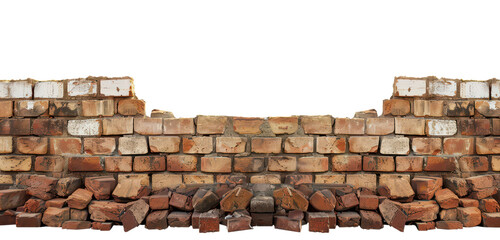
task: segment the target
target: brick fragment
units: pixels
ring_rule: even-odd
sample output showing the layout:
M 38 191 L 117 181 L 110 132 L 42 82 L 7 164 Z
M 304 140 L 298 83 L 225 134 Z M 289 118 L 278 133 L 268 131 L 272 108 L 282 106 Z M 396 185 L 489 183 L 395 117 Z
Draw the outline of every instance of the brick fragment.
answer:
M 373 211 L 360 210 L 360 217 L 361 217 L 360 221 L 360 225 L 362 229 L 379 229 L 383 228 L 383 223 L 382 218 L 377 212 Z
M 8 118 L 13 116 L 13 101 L 0 101 L 0 117 L 3 118 Z
M 484 227 L 500 227 L 500 213 L 498 212 L 496 213 L 482 213 L 482 222 Z
M 415 176 L 411 181 L 411 185 L 416 194 L 417 199 L 426 200 L 431 200 L 434 196 L 435 192 L 442 187 L 443 183 L 443 181 L 441 177 L 422 176 Z
M 121 222 L 123 223 L 124 231 L 127 232 L 136 227 L 140 225 L 146 217 L 149 210 L 149 206 L 144 200 L 140 199 L 141 200 L 134 201 L 133 203 L 129 203 L 127 207 L 124 212 L 121 213 L 120 218 Z
M 232 218 L 227 219 L 227 224 L 228 232 L 233 232 L 237 231 L 248 230 L 252 228 L 251 225 L 252 217 L 246 215 L 240 214 L 237 215 L 239 216 L 230 217 Z
M 465 198 L 460 198 L 459 201 L 459 206 L 462 207 L 479 207 L 479 201 L 475 199 Z
M 32 133 L 33 135 L 44 136 L 56 136 L 63 135 L 65 127 L 65 121 L 61 119 L 34 119 L 32 123 Z
M 273 196 L 275 200 L 275 205 L 281 206 L 283 208 L 289 210 L 298 210 L 307 211 L 307 208 L 309 204 L 309 202 L 302 193 L 292 188 L 286 187 L 274 191 Z
M 416 223 L 415 223 L 418 230 L 419 231 L 425 231 L 432 230 L 436 228 L 435 223 L 436 222 L 418 222 Z
M 17 208 L 18 207 L 24 205 L 27 199 L 28 199 L 27 195 L 27 191 L 23 189 L 6 189 L 4 190 L 0 190 L 0 211 Z
M 352 211 L 348 211 L 346 212 L 339 212 L 335 215 L 337 215 L 337 223 L 339 227 L 356 227 L 360 225 L 361 216 L 356 212 Z
M 37 117 L 39 116 L 47 113 L 49 108 L 49 101 L 47 100 L 23 100 L 21 101 L 15 101 L 14 114 L 15 116 L 26 117 Z
M 491 198 L 487 198 L 479 200 L 479 209 L 483 212 L 492 213 L 496 212 L 500 212 L 500 206 L 498 202 L 495 199 Z
M 335 193 L 336 197 L 336 203 L 335 210 L 338 211 L 344 211 L 350 209 L 359 205 L 359 201 L 355 193 L 351 192 L 347 192 L 338 190 L 337 189 Z
M 336 199 L 333 193 L 329 190 L 319 190 L 310 196 L 310 205 L 319 211 L 333 211 L 335 207 L 336 203 Z
M 394 177 L 389 177 L 385 179 L 382 183 L 379 183 L 380 186 L 384 186 L 387 187 L 388 191 L 388 195 L 389 199 L 397 201 L 405 202 L 412 201 L 415 194 L 408 180 L 401 178 L 403 177 L 396 176 Z
M 227 117 L 221 116 L 197 116 L 196 122 L 198 135 L 199 134 L 224 134 L 227 121 Z
M 383 100 L 383 115 L 403 116 L 409 114 L 410 112 L 410 103 L 408 100 L 400 99 L 391 99 L 387 100 Z
M 273 213 L 274 211 L 274 201 L 273 197 L 267 196 L 256 196 L 251 199 L 250 206 L 250 208 L 252 213 Z
M 41 227 L 42 214 L 40 213 L 20 213 L 15 216 L 16 218 L 16 222 L 15 220 L 16 227 Z
M 395 134 L 414 135 L 425 135 L 425 119 L 417 118 L 395 118 Z
M 374 195 L 362 195 L 360 196 L 359 197 L 359 208 L 365 210 L 377 210 L 379 204 L 379 200 L 378 196 Z
M 31 198 L 26 201 L 23 207 L 24 207 L 24 212 L 33 213 L 41 213 L 46 209 L 46 205 L 44 200 L 35 198 Z
M 328 134 L 332 133 L 333 120 L 331 116 L 302 116 L 301 119 L 301 125 L 304 130 L 305 135 L 306 134 Z
M 435 193 L 435 198 L 436 200 L 439 204 L 441 208 L 446 209 L 454 208 L 458 207 L 459 200 L 458 196 L 454 194 L 451 190 L 450 190 L 446 188 L 438 190 Z
M 58 180 L 56 185 L 55 187 L 55 191 L 57 195 L 62 197 L 66 197 L 72 194 L 76 189 L 80 188 L 81 184 L 81 182 L 80 178 L 72 177 L 68 177 L 66 178 L 62 178 Z
M 167 218 L 168 220 L 168 225 L 172 227 L 187 227 L 191 226 L 191 217 L 192 213 L 190 212 L 186 212 L 174 211 L 170 213 Z
M 223 196 L 220 202 L 221 210 L 225 211 L 226 212 L 232 212 L 236 210 L 243 210 L 247 208 L 253 195 L 250 191 L 244 188 L 238 187 L 237 187 L 232 190 L 229 191 L 225 194 Z
M 103 128 L 102 134 L 105 135 L 121 135 L 132 134 L 133 132 L 133 123 L 134 119 L 130 117 L 126 117 L 122 118 L 105 118 L 102 120 Z
M 468 207 L 464 208 L 457 208 L 457 220 L 461 222 L 462 223 L 464 227 L 473 227 L 479 225 L 481 222 L 481 212 L 478 208 L 474 207 Z
M 301 220 L 297 220 L 284 216 L 275 216 L 274 219 L 275 225 L 274 225 L 276 229 L 280 229 L 290 231 L 299 232 L 301 231 L 301 227 L 302 225 Z
M 169 205 L 178 209 L 185 211 L 191 211 L 193 210 L 192 201 L 192 196 L 190 196 L 183 194 L 175 192 L 174 192 L 169 200 Z
M 233 117 L 233 128 L 236 133 L 241 134 L 259 134 L 263 131 L 260 130 L 261 125 L 264 123 L 265 119 L 261 118 L 241 117 Z
M 146 186 L 141 183 L 141 179 L 137 178 L 126 178 L 124 179 L 119 179 L 118 183 L 115 189 L 113 190 L 112 195 L 115 199 L 126 199 L 135 200 L 139 199 L 144 196 L 146 196 L 150 193 L 150 189 L 149 186 Z
M 154 211 L 148 214 L 145 225 L 146 229 L 156 229 L 160 230 L 168 228 L 168 224 L 167 217 L 170 211 L 166 210 L 161 210 L 163 211 Z
M 210 211 L 205 213 L 200 214 L 199 221 L 199 232 L 201 233 L 214 232 L 218 232 L 219 230 L 219 218 L 218 214 Z
M 120 222 L 120 215 L 127 205 L 123 203 L 119 203 L 111 201 L 97 201 L 93 200 L 89 205 L 88 208 L 91 220 L 98 222 L 113 221 Z
M 70 208 L 79 209 L 81 210 L 86 208 L 92 199 L 93 194 L 91 191 L 84 189 L 78 189 L 72 193 L 67 199 L 67 203 Z
M 317 232 L 328 233 L 330 228 L 330 218 L 328 214 L 321 212 L 308 212 L 307 215 L 307 220 L 309 224 L 309 231 L 312 232 Z
M 81 107 L 78 101 L 54 100 L 56 101 L 51 101 L 49 105 L 49 114 L 50 116 L 63 117 L 74 117 L 78 116 L 80 111 Z
M 439 205 L 435 201 L 431 200 L 432 201 L 415 201 L 401 204 L 401 208 L 407 215 L 407 221 L 422 221 L 424 222 L 433 221 L 437 219 L 439 211 Z
M 214 208 L 218 205 L 220 200 L 218 196 L 213 191 L 209 190 L 199 189 L 193 197 L 192 200 L 193 207 L 196 212 L 206 212 Z
M 62 229 L 67 229 L 76 230 L 87 229 L 91 228 L 91 224 L 93 224 L 89 221 L 70 220 L 69 221 L 65 221 L 62 225 Z
M 436 228 L 439 229 L 453 230 L 454 229 L 463 229 L 463 224 L 459 221 L 436 221 Z
M 111 195 L 112 192 L 116 186 L 116 180 L 114 177 L 110 176 L 101 176 L 99 177 L 89 177 L 85 178 L 85 187 L 92 192 L 94 197 L 98 200 L 102 200 L 109 199 Z
M 450 177 L 444 179 L 444 187 L 449 189 L 458 196 L 460 197 L 464 197 L 465 196 L 470 192 L 469 186 L 466 181 L 466 180 L 462 178 Z
M 439 212 L 439 219 L 446 221 L 456 221 L 457 219 L 457 208 L 452 208 L 454 209 L 444 209 Z
M 405 224 L 408 218 L 407 214 L 403 211 L 398 203 L 390 200 L 384 200 L 379 206 L 379 210 L 386 223 L 387 223 L 391 226 L 402 232 L 404 231 Z
M 45 211 L 43 215 L 42 222 L 46 225 L 52 227 L 61 227 L 64 222 L 70 220 L 70 209 L 68 208 L 58 208 L 50 207 L 45 210 Z

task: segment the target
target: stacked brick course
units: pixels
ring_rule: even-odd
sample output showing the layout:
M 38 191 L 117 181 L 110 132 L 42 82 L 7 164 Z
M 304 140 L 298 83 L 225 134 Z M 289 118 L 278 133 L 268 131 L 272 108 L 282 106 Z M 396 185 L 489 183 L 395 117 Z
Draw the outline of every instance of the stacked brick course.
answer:
M 300 232 L 302 222 L 309 222 L 311 231 L 325 232 L 336 226 L 360 226 L 364 228 L 382 228 L 384 222 L 402 231 L 405 224 L 415 223 L 419 230 L 476 226 L 499 226 L 500 148 L 500 80 L 468 81 L 450 79 L 397 77 L 392 98 L 383 101 L 383 112 L 380 117 L 372 110 L 356 113 L 355 118 L 335 118 L 331 116 L 298 116 L 259 118 L 220 116 L 199 116 L 195 118 L 176 118 L 169 112 L 154 110 L 148 118 L 145 112 L 145 102 L 135 97 L 132 78 L 90 78 L 56 81 L 0 81 L 0 190 L 0 220 L 0 224 L 16 223 L 20 226 L 58 226 L 68 229 L 95 228 L 105 230 L 116 224 L 122 224 L 127 231 L 142 223 L 148 228 L 163 229 L 169 226 L 199 226 L 201 232 L 218 231 L 220 221 L 232 231 L 247 229 L 251 226 L 274 225 L 278 228 Z

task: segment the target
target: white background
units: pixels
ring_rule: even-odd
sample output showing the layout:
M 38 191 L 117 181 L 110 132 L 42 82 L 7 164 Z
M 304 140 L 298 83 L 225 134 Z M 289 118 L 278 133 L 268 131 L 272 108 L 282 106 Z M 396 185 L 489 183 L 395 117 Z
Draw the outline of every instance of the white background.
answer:
M 393 77 L 402 75 L 418 77 L 427 76 L 484 80 L 500 76 L 500 22 L 499 5 L 492 1 L 295 1 L 254 0 L 250 1 L 192 1 L 188 0 L 172 1 L 24 1 L 0 1 L 0 79 L 16 79 L 33 78 L 39 80 L 64 79 L 91 76 L 130 76 L 134 78 L 138 97 L 146 100 L 148 113 L 154 108 L 171 111 L 178 117 L 192 117 L 198 114 L 245 116 L 272 116 L 330 114 L 336 117 L 352 117 L 354 112 L 374 108 L 381 112 L 382 100 L 391 97 Z M 222 233 L 199 235 L 194 230 L 176 229 L 153 231 L 136 230 L 124 235 L 118 227 L 109 234 L 87 230 L 78 232 L 48 228 L 31 230 L 0 227 L 2 237 L 7 235 L 37 238 L 65 238 L 88 239 L 92 237 L 130 239 L 155 237 L 249 239 L 261 237 L 286 238 L 324 238 L 359 237 L 379 239 L 415 239 L 436 238 L 472 239 L 479 236 L 492 237 L 500 233 L 498 229 L 475 228 L 459 231 L 438 230 L 419 234 L 410 225 L 404 235 L 388 227 L 381 231 L 363 231 L 359 229 L 338 229 L 329 234 L 310 234 L 306 228 L 299 234 L 263 228 L 228 235 L 223 228 Z

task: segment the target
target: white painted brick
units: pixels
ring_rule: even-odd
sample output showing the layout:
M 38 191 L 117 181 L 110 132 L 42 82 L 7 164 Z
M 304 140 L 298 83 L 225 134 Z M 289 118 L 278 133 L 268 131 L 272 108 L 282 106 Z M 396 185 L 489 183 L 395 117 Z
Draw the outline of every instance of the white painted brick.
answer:
M 443 96 L 452 97 L 456 96 L 457 92 L 457 82 L 453 80 L 433 80 L 429 82 L 429 92 L 431 95 L 438 96 Z
M 87 119 L 85 120 L 70 120 L 69 119 L 67 128 L 70 135 L 79 136 L 99 136 L 101 133 L 101 121 L 97 119 Z
M 457 133 L 457 125 L 455 120 L 441 120 L 434 119 L 430 120 L 427 120 L 427 135 L 432 136 L 449 136 L 453 135 Z
M 494 99 L 500 99 L 500 80 L 493 80 L 491 84 L 491 98 Z
M 132 80 L 130 79 L 116 79 L 112 80 L 101 80 L 100 93 L 105 96 L 131 96 L 132 94 Z
M 470 81 L 468 82 L 462 82 L 460 85 L 460 97 L 463 98 L 484 98 L 488 99 L 489 97 L 489 92 L 490 94 L 488 82 L 480 81 Z
M 36 82 L 34 88 L 34 97 L 37 98 L 63 98 L 64 96 L 64 83 L 61 81 L 39 81 L 41 82 Z
M 394 93 L 395 96 L 409 96 L 407 97 L 416 96 L 424 96 L 426 93 L 426 80 L 422 80 L 402 79 L 396 79 Z
M 69 80 L 67 88 L 68 96 L 73 96 L 71 97 L 78 96 L 95 96 L 97 93 L 97 83 L 96 81 L 88 80 Z
M 394 136 L 389 136 L 385 137 L 382 137 L 381 142 L 380 153 L 382 154 L 399 155 L 406 155 L 409 153 L 410 149 L 409 138 L 405 137 L 398 136 L 392 137 Z
M 18 98 L 23 99 L 32 98 L 33 94 L 32 84 L 30 82 L 26 81 L 8 81 L 4 82 L 0 82 L 0 98 Z

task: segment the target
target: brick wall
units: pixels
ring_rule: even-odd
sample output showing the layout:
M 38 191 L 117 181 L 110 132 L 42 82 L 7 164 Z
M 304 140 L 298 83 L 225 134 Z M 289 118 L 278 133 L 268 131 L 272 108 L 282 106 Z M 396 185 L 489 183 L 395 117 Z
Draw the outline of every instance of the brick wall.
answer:
M 500 107 L 500 80 L 478 81 L 467 81 L 448 79 L 395 77 L 393 97 L 383 101 L 383 112 L 380 117 L 373 111 L 358 112 L 353 119 L 325 116 L 299 116 L 256 118 L 221 116 L 199 116 L 195 118 L 174 118 L 170 112 L 154 111 L 150 117 L 145 116 L 145 102 L 135 97 L 132 78 L 91 78 L 56 81 L 0 81 L 0 184 L 13 184 L 26 173 L 36 173 L 59 178 L 72 176 L 83 177 L 104 175 L 117 177 L 134 175 L 149 183 L 154 191 L 183 184 L 234 182 L 299 184 L 304 183 L 346 183 L 375 190 L 378 181 L 394 174 L 412 178 L 417 175 L 468 177 L 481 174 L 500 172 L 500 143 Z

